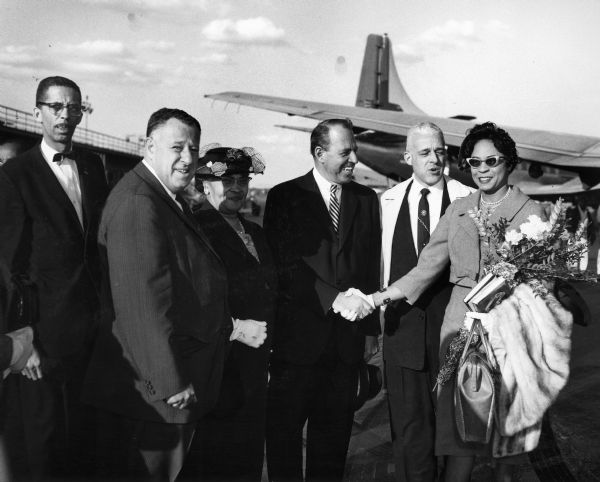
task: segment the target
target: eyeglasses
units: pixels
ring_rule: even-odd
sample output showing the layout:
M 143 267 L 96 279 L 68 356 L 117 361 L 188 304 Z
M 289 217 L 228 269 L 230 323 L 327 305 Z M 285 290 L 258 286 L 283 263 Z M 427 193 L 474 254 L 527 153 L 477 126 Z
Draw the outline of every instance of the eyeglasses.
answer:
M 483 162 L 489 167 L 495 167 L 505 161 L 505 157 L 498 155 L 490 156 L 483 160 L 473 157 L 464 159 L 471 167 L 476 168 L 480 167 Z
M 86 109 L 85 107 L 80 104 L 65 104 L 59 103 L 37 102 L 37 105 L 44 105 L 48 107 L 56 117 L 64 110 L 62 109 L 67 109 L 69 114 L 75 116 L 82 116 Z
M 236 184 L 241 187 L 246 187 L 248 186 L 251 179 L 250 177 L 235 178 L 233 177 L 221 177 L 221 180 L 224 187 L 227 188 L 233 187 Z

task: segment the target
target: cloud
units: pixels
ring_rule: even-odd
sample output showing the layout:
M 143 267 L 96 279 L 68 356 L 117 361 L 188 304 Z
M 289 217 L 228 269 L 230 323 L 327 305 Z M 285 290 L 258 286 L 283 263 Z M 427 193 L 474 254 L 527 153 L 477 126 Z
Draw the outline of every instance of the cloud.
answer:
M 82 0 L 85 3 L 123 12 L 132 12 L 136 11 L 149 14 L 162 13 L 168 13 L 179 9 L 183 13 L 193 11 L 207 11 L 210 4 L 209 0 Z
M 218 43 L 267 45 L 280 46 L 285 44 L 285 33 L 284 29 L 277 27 L 270 19 L 263 17 L 258 17 L 254 18 L 244 19 L 235 21 L 231 19 L 217 19 L 212 21 L 204 28 L 202 32 L 206 39 Z
M 424 57 L 422 53 L 418 52 L 416 47 L 412 45 L 401 44 L 394 46 L 394 58 L 400 62 L 408 64 L 417 63 L 423 61 Z
M 201 64 L 227 64 L 232 63 L 232 59 L 228 54 L 222 53 L 212 53 L 207 55 L 194 57 L 190 60 L 194 63 Z
M 435 56 L 445 52 L 460 50 L 472 45 L 482 42 L 484 38 L 495 37 L 506 37 L 511 35 L 510 27 L 499 21 L 493 20 L 480 27 L 476 28 L 475 23 L 467 20 L 463 21 L 448 20 L 445 24 L 433 27 L 423 32 L 416 37 L 404 43 L 394 45 L 395 59 L 403 63 L 415 63 L 423 61 L 427 57 Z
M 266 134 L 258 135 L 256 138 L 257 141 L 268 145 L 276 145 L 280 146 L 287 145 L 292 145 L 296 138 L 289 132 L 282 131 L 284 132 L 278 132 L 271 134 Z
M 167 41 L 161 41 L 148 40 L 142 41 L 137 43 L 138 49 L 147 50 L 164 53 L 170 52 L 175 49 L 175 43 Z
M 72 55 L 84 57 L 125 56 L 130 56 L 128 50 L 122 42 L 107 40 L 96 40 L 92 41 L 86 41 L 78 44 L 58 43 L 52 46 L 54 50 L 63 55 Z
M 207 13 L 211 12 L 218 15 L 226 15 L 232 10 L 229 2 L 221 0 L 217 2 L 208 0 L 81 0 L 85 3 L 96 7 L 114 11 L 126 15 L 130 26 L 135 29 L 146 19 L 155 21 L 185 24 L 194 24 L 204 19 Z
M 123 42 L 100 39 L 74 43 L 61 42 L 47 46 L 35 45 L 15 46 L 11 45 L 0 48 L 0 77 L 15 79 L 35 77 L 40 78 L 50 75 L 60 74 L 88 80 L 102 82 L 107 81 L 124 84 L 133 83 L 146 84 L 150 83 L 171 82 L 177 75 L 176 67 L 172 66 L 170 57 L 161 55 L 174 49 L 174 43 L 158 40 L 142 41 L 129 48 Z

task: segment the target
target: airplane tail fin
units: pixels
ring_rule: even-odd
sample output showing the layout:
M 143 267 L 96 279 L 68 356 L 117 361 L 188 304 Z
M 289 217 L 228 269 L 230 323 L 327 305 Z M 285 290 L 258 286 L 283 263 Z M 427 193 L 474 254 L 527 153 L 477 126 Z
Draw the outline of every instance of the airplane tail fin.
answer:
M 400 80 L 393 57 L 392 47 L 388 37 L 374 34 L 370 34 L 367 39 L 358 92 L 355 105 L 359 107 L 364 107 L 387 110 L 394 110 L 414 114 L 426 114 L 417 107 L 407 94 Z

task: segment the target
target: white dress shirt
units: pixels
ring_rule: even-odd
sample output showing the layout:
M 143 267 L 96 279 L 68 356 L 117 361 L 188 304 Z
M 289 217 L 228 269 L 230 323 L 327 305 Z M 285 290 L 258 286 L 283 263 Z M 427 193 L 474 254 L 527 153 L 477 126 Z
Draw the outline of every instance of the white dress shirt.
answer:
M 180 209 L 183 210 L 182 205 L 177 201 L 176 196 L 175 194 L 171 192 L 158 176 L 156 172 L 152 166 L 147 162 L 145 158 L 141 161 L 147 169 L 152 173 L 159 182 L 164 189 L 166 193 L 170 196 Z
M 73 159 L 66 158 L 59 162 L 53 162 L 54 155 L 58 152 L 47 144 L 44 138 L 42 139 L 41 146 L 41 151 L 44 158 L 70 200 L 77 214 L 80 223 L 83 228 L 83 217 L 81 189 L 77 165 Z
M 338 187 L 336 195 L 341 209 L 341 199 L 342 185 L 337 183 L 333 183 L 324 178 L 317 170 L 318 169 L 313 169 L 313 175 L 314 177 L 322 197 L 329 212 L 331 189 L 331 185 L 334 184 Z
M 418 224 L 418 207 L 421 196 L 421 190 L 426 187 L 430 191 L 427 197 L 429 205 L 429 232 L 433 233 L 439 221 L 443 195 L 444 183 L 443 177 L 436 185 L 430 186 L 421 183 L 413 174 L 412 179 L 412 185 L 408 194 L 408 198 L 411 226 L 415 251 L 419 253 L 417 240 Z

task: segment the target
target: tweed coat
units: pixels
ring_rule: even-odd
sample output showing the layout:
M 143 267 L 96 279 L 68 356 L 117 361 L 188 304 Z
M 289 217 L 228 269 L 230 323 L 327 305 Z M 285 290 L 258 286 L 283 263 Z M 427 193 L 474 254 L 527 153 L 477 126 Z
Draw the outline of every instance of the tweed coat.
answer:
M 482 266 L 482 244 L 476 227 L 468 212 L 472 209 L 478 209 L 481 192 L 479 190 L 466 197 L 458 199 L 450 205 L 445 214 L 441 219 L 428 244 L 423 250 L 416 267 L 399 280 L 393 283 L 404 294 L 409 304 L 415 303 L 426 289 L 444 270 L 450 264 L 450 282 L 454 285 L 450 300 L 446 309 L 440 335 L 440 360 L 443 360 L 449 343 L 463 324 L 464 316 L 468 308 L 463 299 L 478 281 Z M 459 437 L 454 423 L 452 389 L 448 384 L 438 394 L 436 449 L 436 455 L 468 455 L 489 453 L 489 448 L 480 444 L 464 444 Z M 545 220 L 545 214 L 542 206 L 529 198 L 516 187 L 512 187 L 512 191 L 489 218 L 493 224 L 503 217 L 507 220 L 511 229 L 516 229 L 534 214 Z

